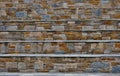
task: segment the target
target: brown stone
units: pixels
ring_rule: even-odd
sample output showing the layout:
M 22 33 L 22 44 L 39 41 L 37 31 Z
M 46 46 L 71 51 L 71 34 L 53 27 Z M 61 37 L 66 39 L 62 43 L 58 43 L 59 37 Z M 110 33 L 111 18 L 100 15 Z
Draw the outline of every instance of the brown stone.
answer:
M 115 43 L 115 48 L 120 48 L 120 43 Z
M 115 66 L 120 65 L 120 62 L 111 62 L 111 66 Z
M 7 2 L 6 7 L 13 7 L 13 3 L 8 3 Z

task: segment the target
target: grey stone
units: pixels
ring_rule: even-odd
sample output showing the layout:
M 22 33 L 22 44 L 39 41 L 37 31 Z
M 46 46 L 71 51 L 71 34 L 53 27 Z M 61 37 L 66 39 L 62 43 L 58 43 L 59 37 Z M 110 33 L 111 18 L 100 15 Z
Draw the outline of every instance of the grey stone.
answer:
M 85 70 L 84 69 L 84 73 L 99 73 L 100 71 L 98 69 L 94 68 L 89 68 Z
M 18 28 L 19 27 L 12 25 L 14 26 L 7 26 L 7 29 L 6 30 L 12 31 L 13 30 L 17 30 Z
M 45 19 L 50 19 L 50 16 L 48 15 L 42 15 L 42 18 Z
M 34 69 L 43 69 L 44 67 L 44 63 L 41 61 L 37 62 L 35 62 L 34 65 Z
M 61 6 L 57 4 L 53 4 L 52 7 L 59 7 Z
M 120 65 L 112 67 L 112 73 L 120 73 Z
M 27 16 L 27 12 L 23 11 L 18 11 L 20 12 L 16 12 L 16 17 L 26 17 Z
M 39 14 L 45 14 L 45 10 L 41 9 L 36 9 L 36 12 Z
M 5 31 L 6 30 L 6 26 L 0 26 L 0 31 Z
M 105 68 L 109 68 L 110 66 L 110 64 L 106 62 L 94 62 L 89 66 L 92 68 L 96 68 L 100 69 Z
M 68 43 L 67 45 L 69 50 L 74 50 L 74 46 L 73 43 Z
M 110 2 L 110 0 L 101 0 L 101 4 L 106 4 Z
M 1 76 L 21 76 L 19 75 L 0 75 Z
M 33 3 L 33 0 L 24 0 L 24 3 Z
M 33 7 L 36 8 L 41 8 L 41 5 L 39 4 L 33 4 Z
M 6 46 L 5 45 L 1 45 L 0 48 L 0 53 L 5 53 L 6 51 Z
M 84 2 L 84 0 L 74 0 L 74 2 L 79 3 Z
M 26 64 L 23 62 L 19 62 L 18 65 L 18 69 L 26 69 Z
M 61 50 L 57 51 L 55 51 L 54 54 L 65 54 L 65 52 Z
M 24 52 L 25 51 L 24 44 L 23 42 L 22 44 L 18 45 L 17 48 L 20 52 Z
M 36 12 L 41 15 L 42 14 L 43 18 L 45 18 L 50 15 L 45 15 L 45 14 L 47 14 L 47 10 L 41 9 L 40 8 L 39 9 L 36 9 Z M 43 14 L 44 14 L 44 15 Z
M 102 12 L 102 10 L 100 9 L 93 9 L 92 11 L 93 15 L 97 16 L 101 16 Z
M 51 43 L 45 43 L 43 46 L 43 51 L 47 50 L 51 50 Z
M 45 30 L 44 27 L 36 27 L 36 30 L 39 31 Z
M 27 25 L 29 26 L 25 26 L 24 29 L 25 30 L 29 30 L 27 31 L 34 30 L 35 30 L 35 26 Z
M 105 49 L 104 54 L 108 54 L 112 52 L 112 50 L 106 50 Z
M 0 68 L 0 72 L 7 72 L 7 69 L 4 68 Z
M 63 31 L 65 30 L 64 26 L 52 26 L 52 30 Z
M 17 68 L 17 62 L 6 62 L 6 68 Z

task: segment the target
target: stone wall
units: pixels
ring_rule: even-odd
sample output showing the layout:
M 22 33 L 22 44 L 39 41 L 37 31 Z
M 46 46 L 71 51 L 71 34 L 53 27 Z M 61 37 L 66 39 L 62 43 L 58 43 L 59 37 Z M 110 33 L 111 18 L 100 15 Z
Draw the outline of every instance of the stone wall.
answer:
M 14 57 L 12 58 L 6 57 L 4 58 L 0 58 L 0 72 L 20 72 L 31 73 L 38 72 L 36 73 L 40 72 L 47 73 L 45 72 L 54 73 L 59 73 L 57 72 L 66 73 L 102 73 L 100 72 L 105 73 L 119 73 L 120 71 L 120 61 L 119 63 L 120 58 L 118 57 L 119 58 L 109 57 L 93 58 L 56 58 L 40 57 L 16 57 L 18 58 Z
M 120 43 L 86 43 L 88 42 L 84 43 L 76 43 L 68 42 L 70 43 L 60 42 L 60 43 L 58 42 L 54 43 L 56 42 L 52 43 L 54 42 L 48 43 L 26 43 L 28 42 L 24 43 L 20 43 L 22 42 L 18 43 L 17 41 L 17 43 L 13 43 L 12 42 L 8 43 L 0 43 L 0 53 L 3 54 L 16 54 L 14 53 L 23 54 L 59 54 L 57 55 L 62 54 L 119 54 L 120 52 L 119 53 L 120 49 Z
M 118 10 L 113 11 L 113 9 L 99 9 L 102 8 L 116 8 L 120 7 L 120 1 L 118 0 L 1 0 L 0 3 L 0 9 L 1 7 L 0 14 L 0 18 L 1 20 L 22 19 L 26 20 L 27 19 L 46 20 L 55 20 L 60 19 L 58 20 L 65 19 L 83 19 L 100 18 L 108 18 L 106 19 L 114 18 L 118 19 L 120 18 L 120 14 Z M 99 7 L 98 9 L 89 9 L 90 8 L 96 8 Z M 87 8 L 89 8 L 88 9 L 84 9 Z
M 8 55 L 8 54 L 12 55 L 25 54 L 54 54 L 59 56 L 61 54 L 77 54 L 82 55 L 86 54 L 89 55 L 110 54 L 108 55 L 116 54 L 120 54 L 120 0 L 0 0 L 0 54 Z M 12 57 L 0 57 L 0 72 L 10 72 L 16 73 L 14 72 L 23 73 L 56 73 L 60 72 L 61 73 L 120 73 L 120 58 L 119 56 L 113 57 L 93 57 L 95 58 L 89 57 L 83 57 L 79 58 L 75 57 L 60 57 L 62 58 L 56 57 L 52 57 L 54 58 L 48 57 L 18 57 L 14 57 L 10 56 Z M 78 42 L 68 42 L 66 41 L 71 41 L 73 40 L 78 40 Z M 55 40 L 65 40 L 63 41 L 51 42 Z M 95 40 L 99 40 L 99 42 L 95 42 Z M 106 41 L 109 40 L 108 42 L 103 42 L 101 41 Z M 113 40 L 118 40 L 119 42 L 115 41 Z M 48 41 L 49 42 L 44 42 L 44 41 Z

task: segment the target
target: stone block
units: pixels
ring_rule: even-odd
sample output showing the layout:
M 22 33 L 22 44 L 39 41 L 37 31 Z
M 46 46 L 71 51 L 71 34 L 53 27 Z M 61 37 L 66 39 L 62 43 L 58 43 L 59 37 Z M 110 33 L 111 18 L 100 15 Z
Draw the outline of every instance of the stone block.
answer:
M 35 62 L 34 65 L 34 69 L 44 69 L 44 62 L 40 61 L 39 62 Z
M 17 68 L 17 62 L 6 62 L 6 68 Z
M 16 17 L 27 17 L 27 12 L 23 11 L 18 11 L 20 12 L 16 12 Z
M 52 30 L 59 31 L 64 31 L 65 30 L 64 26 L 52 26 Z
M 112 67 L 112 71 L 110 72 L 115 73 L 120 73 L 120 65 Z
M 0 26 L 0 31 L 6 31 L 6 26 Z
M 10 31 L 15 30 L 19 29 L 17 28 L 19 27 L 12 25 L 14 26 L 7 26 L 6 30 Z
M 88 68 L 84 70 L 84 73 L 100 73 L 100 71 L 96 68 Z
M 23 0 L 25 4 L 26 3 L 29 4 L 34 2 L 32 1 L 34 0 Z
M 94 62 L 89 66 L 92 68 L 104 69 L 105 68 L 110 68 L 110 64 L 107 62 Z
M 19 62 L 18 65 L 18 69 L 21 70 L 26 69 L 26 63 L 24 62 Z

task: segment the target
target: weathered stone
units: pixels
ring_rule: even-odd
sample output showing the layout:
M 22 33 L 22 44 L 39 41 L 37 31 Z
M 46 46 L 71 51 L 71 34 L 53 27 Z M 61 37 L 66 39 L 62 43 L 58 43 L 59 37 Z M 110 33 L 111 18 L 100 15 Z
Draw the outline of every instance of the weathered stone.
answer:
M 7 26 L 6 30 L 10 31 L 15 30 L 19 29 L 17 28 L 19 27 L 12 25 L 14 26 Z
M 6 26 L 0 26 L 0 31 L 6 31 Z
M 40 61 L 39 62 L 35 62 L 34 65 L 34 69 L 43 69 L 44 67 L 44 62 Z
M 35 30 L 35 26 L 26 26 L 25 25 L 24 30 L 30 31 L 31 30 Z
M 6 64 L 6 68 L 17 68 L 17 62 L 7 62 Z
M 89 66 L 92 68 L 96 68 L 100 69 L 109 68 L 110 66 L 111 65 L 107 62 L 94 62 Z
M 112 67 L 112 73 L 120 73 L 120 65 Z
M 21 70 L 26 69 L 26 64 L 23 62 L 19 62 L 18 65 L 18 69 Z
M 57 54 L 65 54 L 65 52 L 61 50 L 58 50 L 53 53 Z
M 26 17 L 27 16 L 27 12 L 23 11 L 18 11 L 20 12 L 16 12 L 16 17 Z
M 48 15 L 42 15 L 43 20 L 44 19 L 48 19 L 46 20 L 50 19 L 50 16 Z
M 0 68 L 0 72 L 7 72 L 7 69 L 5 68 Z
M 74 46 L 73 43 L 67 43 L 68 49 L 70 50 L 74 50 Z
M 105 49 L 104 54 L 109 54 L 113 51 L 111 50 L 106 50 Z
M 84 72 L 87 73 L 99 73 L 100 71 L 96 68 L 87 68 L 89 69 L 85 69 Z
M 23 0 L 25 4 L 26 3 L 33 3 L 33 0 Z
M 65 30 L 64 26 L 52 26 L 52 30 L 60 31 L 64 31 Z

